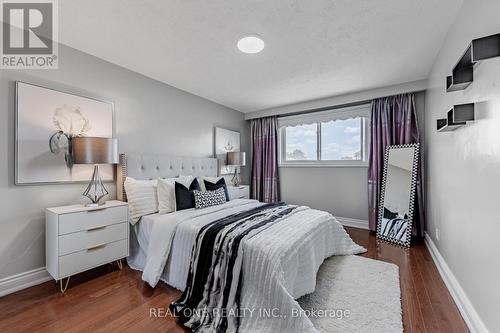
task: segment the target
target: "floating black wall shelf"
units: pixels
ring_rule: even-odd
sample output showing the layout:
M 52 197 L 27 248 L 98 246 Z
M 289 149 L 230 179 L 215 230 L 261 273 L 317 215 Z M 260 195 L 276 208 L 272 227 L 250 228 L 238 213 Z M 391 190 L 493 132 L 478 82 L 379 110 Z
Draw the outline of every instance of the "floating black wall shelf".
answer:
M 467 103 L 469 104 L 454 105 L 447 113 L 447 117 L 442 119 L 437 119 L 437 131 L 440 132 L 452 131 L 459 127 L 466 125 L 468 121 L 473 121 L 475 118 L 474 103 Z
M 493 35 L 473 40 L 452 70 L 452 75 L 447 77 L 446 82 L 446 91 L 448 92 L 462 90 L 468 87 L 473 81 L 473 73 L 474 65 L 479 61 L 500 56 L 500 34 Z

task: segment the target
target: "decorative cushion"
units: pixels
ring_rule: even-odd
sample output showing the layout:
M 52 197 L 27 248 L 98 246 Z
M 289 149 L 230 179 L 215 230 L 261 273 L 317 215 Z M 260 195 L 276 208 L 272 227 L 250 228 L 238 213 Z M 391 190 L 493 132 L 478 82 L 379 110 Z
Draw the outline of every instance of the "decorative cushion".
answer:
M 128 176 L 124 183 L 125 190 L 129 206 L 130 223 L 133 225 L 139 221 L 142 216 L 155 213 L 158 211 L 157 187 L 157 180 L 137 180 Z
M 206 180 L 204 180 L 206 191 L 212 191 L 216 190 L 220 188 L 223 188 L 225 193 L 226 201 L 229 201 L 229 196 L 226 184 L 224 178 L 221 178 L 215 183 L 210 182 Z
M 175 187 L 175 182 L 177 182 L 185 186 L 185 187 L 189 187 L 193 180 L 193 176 L 181 176 L 174 178 L 158 179 L 158 210 L 160 214 L 164 214 L 172 212 L 176 210 Z
M 176 209 L 177 211 L 181 210 L 195 207 L 195 201 L 193 191 L 196 190 L 200 190 L 199 184 L 196 177 L 188 188 L 179 182 L 175 182 L 175 187 Z
M 211 183 L 218 183 L 216 182 L 223 178 L 222 176 L 216 177 L 200 176 L 196 178 L 198 178 L 198 181 L 200 185 L 201 191 L 206 191 L 205 185 L 204 183 L 205 180 Z
M 198 191 L 193 191 L 195 202 L 195 208 L 197 209 L 204 208 L 212 206 L 224 204 L 226 201 L 225 193 L 223 187 L 213 191 L 204 191 L 206 192 Z

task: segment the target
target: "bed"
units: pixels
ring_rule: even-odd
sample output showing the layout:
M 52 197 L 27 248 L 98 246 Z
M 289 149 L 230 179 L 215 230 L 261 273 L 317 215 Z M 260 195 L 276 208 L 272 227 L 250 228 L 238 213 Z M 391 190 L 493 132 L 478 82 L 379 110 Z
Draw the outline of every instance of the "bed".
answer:
M 302 315 L 297 315 L 301 309 L 296 299 L 314 291 L 318 268 L 326 258 L 332 255 L 360 254 L 366 250 L 354 243 L 337 220 L 329 213 L 300 206 L 280 204 L 265 204 L 249 199 L 234 199 L 221 205 L 200 209 L 188 209 L 165 214 L 152 214 L 142 217 L 131 233 L 131 254 L 128 260 L 130 267 L 143 272 L 142 279 L 154 287 L 160 280 L 184 292 L 180 300 L 171 306 L 181 318 L 184 325 L 198 332 L 213 332 L 217 331 L 238 332 L 316 332 L 310 320 Z M 217 177 L 217 160 L 210 158 L 186 158 L 161 155 L 130 154 L 121 156 L 118 171 L 118 199 L 127 200 L 122 182 L 128 176 L 143 180 L 176 177 L 180 175 L 191 175 L 199 177 Z M 221 266 L 218 258 L 206 273 L 204 288 L 196 284 L 201 257 L 212 250 L 201 249 L 203 230 L 209 230 L 215 223 L 232 223 L 231 219 L 245 222 L 239 224 L 247 228 L 244 238 L 241 234 L 241 243 L 234 253 L 217 253 L 223 258 L 233 257 L 230 274 L 221 275 L 226 266 Z M 235 246 L 231 235 L 236 232 L 234 227 L 218 238 Z M 199 293 L 195 307 L 186 307 L 198 287 Z M 188 317 L 178 310 L 187 308 L 191 311 Z M 220 312 L 222 307 L 234 312 Z M 206 311 L 192 310 L 210 310 L 208 316 Z M 221 280 L 218 275 L 227 277 Z

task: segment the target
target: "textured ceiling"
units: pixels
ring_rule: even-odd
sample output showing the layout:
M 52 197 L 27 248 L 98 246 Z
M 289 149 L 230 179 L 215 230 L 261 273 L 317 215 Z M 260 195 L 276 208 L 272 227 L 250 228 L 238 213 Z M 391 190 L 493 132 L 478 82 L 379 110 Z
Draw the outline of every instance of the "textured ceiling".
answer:
M 243 112 L 249 112 L 314 99 L 427 78 L 437 52 L 461 4 L 462 0 L 310 0 L 292 1 L 214 0 L 206 1 L 184 0 L 74 0 L 60 2 L 60 41 L 65 44 L 184 90 Z M 264 51 L 254 55 L 243 54 L 236 49 L 237 39 L 247 33 L 258 33 L 267 42 Z

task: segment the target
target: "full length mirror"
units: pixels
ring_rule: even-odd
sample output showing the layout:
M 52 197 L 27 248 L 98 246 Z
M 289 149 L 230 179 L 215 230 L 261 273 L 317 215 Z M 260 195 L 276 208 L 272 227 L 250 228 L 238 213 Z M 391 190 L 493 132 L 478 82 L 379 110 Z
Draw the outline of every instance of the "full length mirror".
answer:
M 377 237 L 390 242 L 406 247 L 410 246 L 414 203 L 419 146 L 418 144 L 410 144 L 412 145 L 389 146 L 386 149 L 384 171 L 377 229 Z

